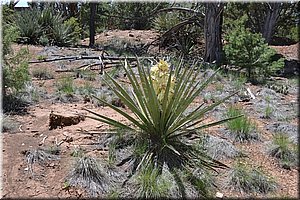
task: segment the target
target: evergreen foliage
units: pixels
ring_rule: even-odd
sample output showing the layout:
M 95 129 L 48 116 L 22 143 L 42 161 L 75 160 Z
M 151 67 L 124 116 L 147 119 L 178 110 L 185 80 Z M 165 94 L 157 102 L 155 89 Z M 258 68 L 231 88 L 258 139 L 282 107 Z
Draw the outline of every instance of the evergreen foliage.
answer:
M 263 77 L 271 75 L 284 67 L 284 63 L 282 58 L 276 61 L 271 60 L 275 55 L 275 50 L 269 47 L 264 41 L 260 33 L 253 33 L 247 28 L 245 28 L 245 21 L 248 17 L 244 16 L 234 22 L 232 27 L 232 31 L 225 36 L 225 38 L 228 43 L 224 46 L 224 50 L 226 55 L 227 61 L 231 64 L 246 70 L 248 79 L 254 80 L 260 76 L 264 76 Z

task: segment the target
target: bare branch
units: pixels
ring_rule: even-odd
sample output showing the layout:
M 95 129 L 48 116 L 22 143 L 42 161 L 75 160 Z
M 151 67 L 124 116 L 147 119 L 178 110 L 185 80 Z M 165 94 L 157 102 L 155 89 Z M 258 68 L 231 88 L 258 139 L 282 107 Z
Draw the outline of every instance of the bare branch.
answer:
M 68 56 L 70 57 L 55 58 L 51 59 L 37 60 L 27 62 L 30 64 L 33 63 L 52 62 L 54 61 L 69 60 L 75 60 L 92 59 L 99 60 L 99 56 Z M 100 56 L 102 60 L 126 60 L 124 59 L 131 60 L 135 60 L 139 58 L 137 57 L 124 57 L 106 56 Z M 141 58 L 148 59 L 153 59 L 153 57 L 143 57 Z

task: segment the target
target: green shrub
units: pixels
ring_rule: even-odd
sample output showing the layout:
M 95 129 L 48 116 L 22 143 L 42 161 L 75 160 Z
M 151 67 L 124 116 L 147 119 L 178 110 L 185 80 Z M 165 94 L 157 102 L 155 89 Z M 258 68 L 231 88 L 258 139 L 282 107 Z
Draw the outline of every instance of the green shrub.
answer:
M 42 27 L 43 33 L 42 38 L 47 38 L 51 45 L 56 45 L 60 46 L 69 45 L 73 42 L 73 36 L 71 32 L 71 29 L 69 25 L 64 24 L 64 18 L 63 18 L 61 13 L 55 13 L 50 9 L 49 8 L 44 10 L 40 13 L 38 20 L 39 25 Z
M 19 33 L 13 23 L 3 25 L 4 28 L 3 33 L 3 65 L 1 66 L 2 70 L 2 86 L 3 104 L 3 108 L 4 112 L 9 112 L 18 113 L 18 114 L 25 111 L 27 107 L 29 103 L 20 98 L 20 93 L 25 89 L 26 83 L 30 81 L 30 78 L 28 70 L 28 54 L 29 56 L 28 49 L 23 48 L 14 54 L 11 50 L 11 45 L 17 38 Z
M 3 56 L 5 56 L 12 52 L 11 51 L 11 46 L 12 42 L 15 42 L 19 36 L 20 33 L 19 32 L 17 27 L 13 24 L 4 24 L 3 27 L 3 40 L 2 38 L 3 46 Z
M 52 36 L 53 44 L 59 46 L 68 46 L 72 44 L 73 40 L 73 36 L 72 34 L 69 26 L 64 24 L 55 24 L 52 28 Z
M 246 70 L 249 79 L 255 79 L 259 77 L 259 76 L 263 77 L 268 76 L 274 74 L 278 70 L 282 69 L 284 65 L 284 62 L 282 58 L 276 61 L 273 61 L 272 58 L 276 53 L 276 51 L 268 46 L 265 42 L 261 35 L 262 34 L 251 33 L 249 29 L 245 28 L 245 20 L 248 19 L 244 16 L 233 23 L 232 30 L 227 34 L 225 38 L 228 43 L 224 47 L 225 52 L 227 61 L 231 64 Z
M 10 6 L 6 4 L 2 5 L 4 4 L 1 5 L 2 9 L 2 25 L 5 24 L 10 24 L 14 22 L 15 18 L 15 14 L 14 10 L 9 7 Z
M 68 96 L 72 96 L 73 95 L 75 91 L 73 81 L 73 77 L 63 77 L 59 79 L 56 86 L 57 86 L 58 91 L 63 93 Z
M 250 168 L 247 164 L 240 161 L 237 161 L 232 168 L 229 175 L 229 180 L 228 185 L 235 188 L 238 191 L 242 191 L 248 193 L 260 193 L 265 194 L 272 191 L 276 190 L 277 186 L 276 182 L 271 178 L 265 175 L 263 171 L 260 169 L 256 169 Z
M 167 31 L 174 26 L 180 22 L 179 15 L 178 17 L 178 13 L 172 12 L 168 13 L 163 13 L 159 15 L 153 20 L 152 24 L 153 28 L 161 33 L 163 33 Z
M 242 116 L 238 118 L 227 122 L 227 127 L 234 136 L 235 140 L 242 142 L 258 139 L 257 135 L 254 135 L 252 132 L 254 128 L 254 126 L 250 120 L 245 115 L 240 109 L 233 106 L 230 106 L 227 111 L 226 116 L 227 117 Z
M 54 77 L 54 75 L 48 70 L 44 68 L 37 68 L 39 69 L 34 69 L 32 72 L 32 76 L 41 80 L 46 80 L 55 78 Z
M 31 44 L 37 44 L 42 33 L 43 28 L 39 22 L 39 18 L 41 15 L 40 11 L 33 9 L 35 10 L 25 10 L 18 13 L 16 17 L 15 22 L 20 32 L 20 37 L 22 37 L 24 42 Z
M 223 123 L 229 120 L 235 119 L 237 116 L 219 121 L 203 125 L 199 125 L 201 119 L 206 113 L 222 103 L 233 95 L 230 95 L 212 104 L 202 108 L 202 105 L 198 106 L 193 111 L 186 115 L 186 111 L 195 98 L 199 95 L 212 79 L 217 72 L 202 83 L 197 78 L 200 72 L 200 67 L 195 65 L 186 67 L 182 65 L 177 66 L 174 71 L 170 71 L 169 64 L 162 60 L 154 66 L 153 65 L 149 71 L 139 64 L 137 66 L 138 76 L 133 71 L 126 61 L 123 68 L 131 84 L 133 93 L 129 93 L 118 83 L 111 77 L 107 75 L 110 82 L 103 80 L 111 89 L 115 94 L 135 116 L 130 115 L 125 111 L 102 100 L 97 98 L 101 102 L 105 104 L 129 120 L 132 124 L 125 124 L 90 110 L 86 110 L 95 115 L 88 117 L 106 123 L 115 127 L 135 132 L 135 141 L 132 152 L 129 157 L 124 159 L 123 164 L 130 160 L 133 165 L 131 175 L 145 168 L 158 170 L 159 175 L 163 174 L 163 168 L 165 165 L 174 177 L 179 188 L 181 197 L 186 197 L 185 188 L 177 171 L 184 170 L 191 170 L 195 168 L 211 169 L 227 167 L 219 162 L 210 158 L 198 148 L 186 142 L 183 138 L 192 132 Z
M 6 60 L 6 65 L 3 66 L 3 84 L 5 89 L 4 90 L 4 95 L 6 95 L 6 89 L 10 88 L 14 94 L 15 94 L 23 90 L 26 82 L 30 81 L 30 76 L 28 70 L 28 61 L 27 63 L 28 55 L 28 49 L 21 49 L 18 53 L 8 60 Z
M 44 34 L 41 36 L 40 37 L 38 41 L 39 44 L 43 46 L 47 46 L 50 45 L 50 41 L 48 37 Z
M 282 133 L 279 132 L 279 133 L 274 134 L 273 139 L 273 144 L 269 151 L 269 154 L 274 157 L 279 159 L 280 160 L 282 165 L 285 166 L 290 166 L 296 164 L 297 158 L 297 145 L 295 145 L 291 142 L 286 134 Z
M 140 171 L 138 178 L 137 176 L 138 185 L 137 196 L 140 198 L 157 198 L 166 197 L 170 188 L 171 184 L 170 182 L 160 175 L 158 170 L 154 168 L 149 167 Z
M 69 18 L 68 20 L 64 21 L 64 24 L 69 27 L 70 27 L 70 31 L 72 35 L 73 42 L 75 43 L 79 42 L 78 41 L 81 37 L 82 30 L 79 23 L 77 18 L 73 17 Z
M 91 97 L 96 92 L 94 86 L 89 82 L 85 82 L 83 86 L 79 88 L 79 91 L 80 95 Z
M 264 118 L 270 119 L 273 112 L 273 108 L 269 105 L 271 104 L 267 104 L 267 105 L 264 111 Z

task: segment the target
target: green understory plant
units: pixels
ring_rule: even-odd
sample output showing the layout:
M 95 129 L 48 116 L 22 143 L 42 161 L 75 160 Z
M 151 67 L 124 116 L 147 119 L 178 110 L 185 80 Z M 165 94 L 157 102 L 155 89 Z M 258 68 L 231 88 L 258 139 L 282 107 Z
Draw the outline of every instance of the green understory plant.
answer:
M 224 53 L 225 51 L 227 61 L 231 64 L 241 69 L 245 69 L 247 73 L 247 78 L 250 80 L 256 80 L 260 78 L 266 79 L 264 77 L 272 75 L 284 67 L 284 61 L 281 57 L 279 60 L 273 60 L 276 53 L 276 51 L 270 47 L 268 45 L 264 40 L 261 34 L 256 33 L 252 33 L 249 29 L 245 28 L 245 24 L 247 19 L 246 15 L 232 23 L 231 31 L 227 34 L 225 38 L 228 43 L 224 47 Z
M 245 116 L 245 115 L 241 109 L 233 106 L 230 106 L 228 109 L 226 114 L 224 115 L 230 118 L 231 117 L 239 115 L 244 115 L 241 117 L 233 120 L 227 121 L 227 127 L 233 135 L 236 141 L 244 142 L 253 140 L 258 139 L 257 135 L 255 135 L 251 132 L 253 131 L 255 127 L 247 116 Z
M 68 96 L 72 96 L 74 94 L 75 90 L 73 82 L 73 78 L 71 77 L 62 77 L 57 83 L 57 87 L 58 91 L 63 93 L 64 94 Z
M 55 78 L 54 77 L 54 76 L 48 69 L 42 68 L 37 68 L 39 69 L 34 69 L 32 72 L 32 76 L 41 80 L 46 80 Z
M 273 143 L 269 151 L 269 155 L 270 155 L 280 160 L 280 161 L 283 167 L 284 166 L 289 167 L 296 164 L 297 158 L 297 145 L 295 145 L 291 142 L 286 134 L 279 132 L 274 134 L 272 143 Z
M 149 167 L 148 168 L 146 167 L 139 172 L 139 175 L 137 179 L 138 185 L 138 187 L 137 192 L 139 197 L 148 198 L 153 198 L 166 197 L 168 193 L 168 189 L 170 188 L 171 184 L 167 179 L 163 177 L 157 178 L 159 176 L 159 172 L 157 169 Z
M 234 93 L 212 104 L 208 105 L 201 104 L 189 113 L 185 112 L 194 100 L 208 84 L 216 73 L 204 81 L 198 79 L 200 71 L 200 67 L 196 64 L 192 66 L 184 66 L 182 62 L 171 71 L 169 64 L 162 60 L 150 69 L 145 68 L 138 63 L 137 68 L 138 74 L 137 76 L 126 60 L 123 67 L 131 84 L 133 93 L 129 93 L 112 77 L 106 74 L 108 80 L 103 80 L 111 89 L 120 100 L 124 103 L 126 107 L 132 111 L 133 115 L 96 97 L 100 102 L 108 106 L 126 118 L 131 124 L 122 123 L 111 118 L 87 109 L 85 109 L 96 116 L 90 116 L 88 117 L 113 126 L 134 132 L 135 141 L 133 145 L 133 153 L 122 161 L 123 164 L 130 160 L 132 164 L 132 169 L 130 177 L 141 170 L 148 167 L 157 171 L 156 177 L 159 179 L 163 172 L 163 167 L 167 167 L 168 171 L 173 175 L 179 188 L 181 197 L 186 197 L 185 189 L 178 171 L 187 170 L 197 168 L 212 170 L 216 170 L 216 168 L 224 168 L 227 166 L 211 158 L 193 145 L 188 143 L 183 138 L 191 132 L 195 132 L 202 129 L 217 125 L 241 116 L 233 116 L 227 119 L 222 120 L 206 124 L 202 123 L 204 115 L 229 98 L 236 93 Z
M 230 187 L 234 187 L 237 191 L 248 193 L 258 193 L 265 194 L 272 191 L 276 190 L 277 186 L 276 182 L 272 178 L 268 176 L 259 168 L 256 169 L 252 168 L 246 163 L 240 160 L 239 160 L 234 163 L 234 165 L 229 174 L 228 186 Z

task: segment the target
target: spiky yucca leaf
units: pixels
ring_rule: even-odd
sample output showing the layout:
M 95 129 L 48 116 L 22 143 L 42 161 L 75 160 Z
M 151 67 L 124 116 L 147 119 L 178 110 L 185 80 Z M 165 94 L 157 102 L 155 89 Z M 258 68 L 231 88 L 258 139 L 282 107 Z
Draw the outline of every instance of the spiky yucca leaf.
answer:
M 124 128 L 130 130 L 136 130 L 138 138 L 141 138 L 148 143 L 143 153 L 135 157 L 135 162 L 134 170 L 137 171 L 142 166 L 152 165 L 157 167 L 160 172 L 165 163 L 170 170 L 177 169 L 183 169 L 187 167 L 201 167 L 211 169 L 219 167 L 226 167 L 221 163 L 212 159 L 191 145 L 183 141 L 182 137 L 188 134 L 192 131 L 196 131 L 223 123 L 240 116 L 236 116 L 208 124 L 201 124 L 203 116 L 217 106 L 235 94 L 235 93 L 211 105 L 204 106 L 203 104 L 199 106 L 190 113 L 185 115 L 186 110 L 189 106 L 212 79 L 216 72 L 212 76 L 202 83 L 198 78 L 201 69 L 195 65 L 191 67 L 184 67 L 180 65 L 173 70 L 168 72 L 168 76 L 167 83 L 161 83 L 166 86 L 164 95 L 161 102 L 153 86 L 153 81 L 149 70 L 147 70 L 138 63 L 137 67 L 139 78 L 136 75 L 125 60 L 124 69 L 131 84 L 132 88 L 132 96 L 129 95 L 125 89 L 110 76 L 107 74 L 108 80 L 104 80 L 116 95 L 132 112 L 134 116 L 123 110 L 100 99 L 98 100 L 116 111 L 129 120 L 132 124 L 128 125 L 117 121 L 92 111 L 85 109 L 98 117 L 89 116 L 92 118 L 119 128 Z M 171 84 L 171 77 L 175 77 L 174 95 L 169 95 Z M 160 65 L 165 61 L 160 61 Z

